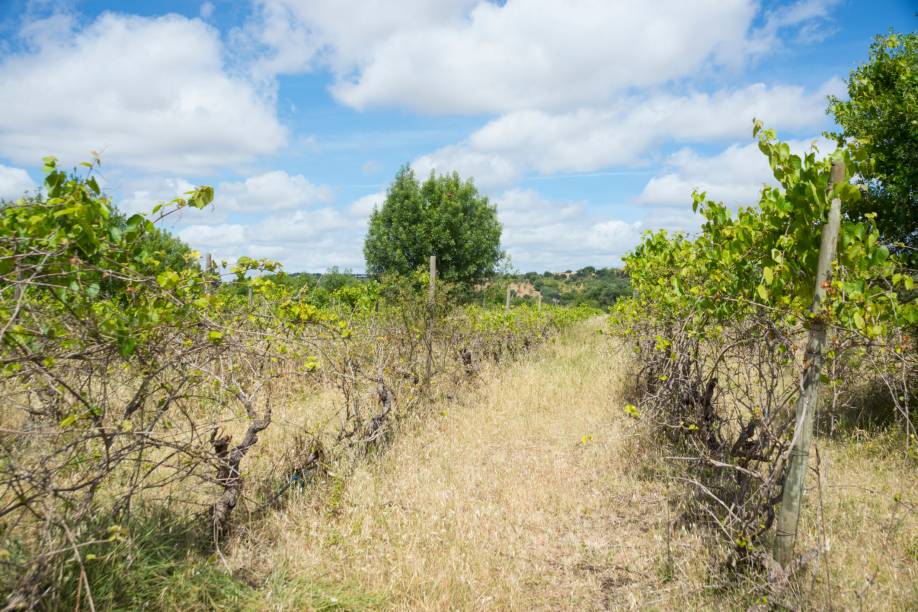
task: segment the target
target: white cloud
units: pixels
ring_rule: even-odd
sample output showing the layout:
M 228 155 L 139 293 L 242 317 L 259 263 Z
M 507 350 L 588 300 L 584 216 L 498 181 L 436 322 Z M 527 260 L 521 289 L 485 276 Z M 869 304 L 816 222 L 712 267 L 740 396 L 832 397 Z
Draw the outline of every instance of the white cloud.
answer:
M 245 244 L 246 240 L 247 227 L 240 224 L 221 224 L 212 226 L 206 225 L 190 225 L 178 233 L 179 238 L 203 252 L 222 253 Z
M 386 194 L 370 194 L 345 207 L 326 207 L 274 213 L 250 224 L 226 223 L 215 225 L 192 225 L 180 230 L 179 237 L 203 253 L 210 252 L 217 259 L 225 259 L 231 262 L 241 256 L 275 259 L 282 262 L 288 271 L 322 271 L 332 266 L 362 270 L 364 266 L 362 247 L 367 225 L 366 203 L 383 200 Z
M 283 171 L 272 171 L 256 176 L 247 178 L 242 182 L 223 182 L 217 187 L 215 197 L 218 206 L 234 211 L 251 212 L 260 212 L 298 208 L 307 205 L 332 201 L 332 190 L 326 186 L 317 186 L 301 175 L 292 176 Z
M 0 200 L 9 200 L 14 201 L 26 194 L 28 192 L 36 192 L 38 187 L 25 170 L 0 164 Z
M 420 173 L 433 168 L 441 172 L 455 170 L 484 186 L 509 185 L 527 172 L 550 174 L 562 172 L 588 172 L 612 166 L 640 163 L 651 148 L 665 142 L 702 142 L 746 138 L 751 134 L 752 118 L 762 119 L 768 127 L 794 131 L 816 127 L 825 123 L 824 102 L 826 92 L 839 90 L 840 82 L 833 79 L 814 92 L 807 92 L 802 87 L 756 84 L 739 89 L 677 96 L 663 95 L 628 98 L 606 109 L 584 109 L 561 113 L 537 111 L 520 111 L 507 114 L 488 123 L 463 142 L 440 149 L 415 161 L 414 166 Z
M 282 235 L 312 235 L 312 230 L 304 232 L 304 228 L 317 219 L 308 216 L 315 213 L 294 210 L 318 204 L 328 204 L 334 195 L 329 187 L 315 185 L 300 175 L 290 175 L 283 171 L 271 171 L 242 180 L 221 182 L 216 185 L 214 203 L 202 210 L 187 208 L 169 216 L 164 225 L 201 249 L 221 252 L 228 244 L 243 245 L 254 237 L 265 236 L 272 240 Z M 149 213 L 156 204 L 169 201 L 194 189 L 195 185 L 183 178 L 148 177 L 117 185 L 121 196 L 114 198 L 118 208 L 128 214 L 136 212 Z M 233 213 L 254 214 L 254 220 L 244 223 L 240 222 L 228 223 Z M 294 211 L 281 218 L 264 214 L 277 211 Z M 322 208 L 319 216 L 326 220 L 334 209 Z M 361 215 L 352 215 L 359 220 Z
M 739 66 L 749 57 L 779 46 L 778 32 L 791 29 L 813 32 L 827 21 L 829 7 L 836 0 L 806 0 L 764 13 L 762 26 L 754 27 L 761 10 L 755 0 L 709 0 L 688 3 L 678 0 L 631 3 L 591 0 L 563 3 L 552 0 L 508 0 L 504 3 L 470 0 L 404 0 L 395 11 L 390 2 L 357 0 L 259 0 L 257 16 L 241 31 L 239 39 L 267 54 L 256 62 L 256 71 L 266 76 L 329 67 L 338 79 L 331 90 L 342 102 L 359 109 L 375 106 L 400 106 L 426 113 L 508 112 L 525 109 L 557 110 L 607 101 L 630 89 L 651 87 L 698 74 L 717 66 Z
M 27 16 L 23 20 L 18 34 L 20 39 L 31 49 L 35 50 L 47 45 L 52 44 L 55 40 L 69 36 L 74 28 L 76 23 L 75 15 L 71 12 L 66 10 L 57 10 L 46 17 L 39 19 L 34 19 Z
M 289 214 L 270 217 L 259 223 L 249 228 L 248 236 L 256 241 L 268 240 L 274 243 L 287 244 L 301 244 L 307 245 L 311 242 L 321 238 L 323 234 L 342 230 L 353 229 L 356 224 L 337 209 L 327 207 L 308 211 L 299 211 Z
M 421 156 L 410 165 L 418 176 L 425 177 L 432 171 L 442 174 L 456 171 L 464 178 L 472 178 L 477 186 L 487 188 L 505 186 L 515 182 L 521 177 L 524 168 L 523 164 L 507 155 L 499 153 L 478 151 L 466 142 L 442 148 L 428 155 Z
M 728 63 L 743 55 L 744 36 L 757 8 L 750 0 L 726 0 L 688 3 L 677 0 L 636 3 L 618 3 L 601 0 L 561 3 L 551 0 L 509 0 L 502 6 L 486 2 L 478 3 L 465 21 L 440 24 L 436 27 L 400 30 L 378 45 L 361 65 L 355 78 L 342 78 L 333 90 L 338 98 L 357 109 L 380 104 L 404 106 L 423 112 L 505 112 L 523 109 L 562 109 L 574 105 L 595 104 L 629 88 L 653 86 L 696 73 L 709 62 Z
M 590 265 L 607 266 L 619 264 L 621 256 L 637 244 L 642 230 L 642 223 L 597 217 L 588 213 L 583 203 L 561 203 L 550 200 L 531 190 L 511 189 L 495 198 L 499 218 L 504 227 L 502 243 L 514 262 L 524 265 L 527 269 L 554 270 L 575 269 Z
M 691 192 L 696 189 L 705 192 L 710 199 L 721 201 L 730 206 L 753 205 L 758 201 L 758 196 L 764 184 L 777 185 L 767 160 L 758 148 L 757 143 L 753 142 L 744 146 L 733 145 L 716 155 L 705 157 L 688 148 L 681 149 L 668 158 L 664 172 L 650 179 L 635 201 L 642 204 L 689 207 L 692 201 Z M 795 140 L 787 142 L 794 153 L 798 155 L 809 151 L 814 143 L 821 155 L 832 153 L 835 144 L 821 137 L 809 140 Z
M 272 214 L 253 224 L 226 223 L 215 225 L 192 225 L 180 230 L 179 236 L 199 251 L 213 253 L 215 258 L 231 261 L 242 255 L 278 259 L 291 271 L 304 270 L 320 271 L 334 265 L 359 270 L 364 268 L 362 249 L 370 211 L 385 200 L 385 192 L 379 192 L 364 196 L 343 207 L 325 207 Z M 503 244 L 516 262 L 524 263 L 528 268 L 549 269 L 579 268 L 588 265 L 618 265 L 621 255 L 636 246 L 643 225 L 639 222 L 631 222 L 589 214 L 584 203 L 560 203 L 545 198 L 534 191 L 513 189 L 494 198 L 504 229 Z
M 349 213 L 354 216 L 361 219 L 368 219 L 373 210 L 382 206 L 386 197 L 386 192 L 376 192 L 359 198 L 352 203 L 348 208 Z
M 176 198 L 183 197 L 198 186 L 183 178 L 177 177 L 161 177 L 152 176 L 133 179 L 123 182 L 116 178 L 103 188 L 115 194 L 113 201 L 119 210 L 128 215 L 135 213 L 150 214 L 157 204 L 168 202 Z M 168 231 L 177 232 L 187 226 L 201 225 L 212 226 L 226 223 L 229 216 L 227 208 L 218 204 L 208 206 L 203 209 L 185 208 L 170 214 L 161 223 Z
M 372 56 L 382 43 L 404 31 L 423 30 L 446 23 L 461 23 L 467 11 L 478 0 L 400 0 L 397 6 L 385 0 L 256 0 L 256 15 L 235 36 L 237 44 L 249 46 L 258 56 L 254 65 L 255 72 L 272 78 L 275 74 L 305 71 L 326 64 L 340 75 L 349 72 Z
M 214 14 L 215 7 L 212 1 L 207 1 L 201 4 L 199 11 L 200 16 L 204 19 L 208 19 Z
M 260 96 L 252 84 L 228 74 L 222 60 L 223 49 L 219 33 L 202 21 L 174 15 L 152 18 L 105 13 L 81 29 L 73 28 L 73 22 L 59 16 L 27 24 L 22 36 L 27 38 L 28 50 L 0 59 L 0 154 L 20 163 L 36 163 L 43 155 L 57 154 L 70 164 L 88 158 L 91 150 L 101 151 L 106 162 L 152 171 L 195 174 L 219 167 L 239 164 L 278 150 L 286 141 L 286 132 L 276 119 L 273 103 Z
M 167 202 L 182 196 L 196 187 L 184 178 L 152 178 L 132 181 L 128 187 L 120 190 L 122 195 L 114 200 L 117 206 L 125 214 L 142 213 L 150 213 L 153 207 L 160 203 Z
M 798 42 L 807 43 L 819 42 L 833 32 L 830 10 L 841 0 L 800 0 L 792 4 L 780 5 L 766 12 L 764 24 L 750 34 L 747 46 L 751 54 L 761 54 L 782 46 L 779 33 L 784 30 L 796 30 L 795 37 Z
M 658 208 L 653 210 L 645 219 L 645 229 L 656 231 L 659 230 L 666 230 L 670 232 L 680 232 L 692 235 L 697 234 L 704 220 L 702 216 L 692 211 L 690 205 L 686 205 L 678 208 Z
M 667 161 L 665 173 L 651 178 L 637 199 L 640 204 L 688 206 L 692 201 L 692 191 L 696 189 L 707 192 L 710 197 L 732 205 L 753 203 L 763 184 L 769 181 L 771 174 L 767 160 L 755 142 L 744 146 L 733 145 L 716 156 L 704 157 L 690 149 L 682 149 L 671 155 Z

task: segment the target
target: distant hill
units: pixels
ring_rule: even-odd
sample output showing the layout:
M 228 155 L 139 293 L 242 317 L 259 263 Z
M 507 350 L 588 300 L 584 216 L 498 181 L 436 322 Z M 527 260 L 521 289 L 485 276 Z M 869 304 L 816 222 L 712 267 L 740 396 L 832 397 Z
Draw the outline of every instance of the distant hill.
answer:
M 616 268 L 597 268 L 589 266 L 576 271 L 530 273 L 509 275 L 513 303 L 537 302 L 539 294 L 545 304 L 570 305 L 587 305 L 603 309 L 613 305 L 619 297 L 631 294 L 630 282 L 624 271 Z M 296 272 L 276 278 L 285 284 L 297 288 L 307 284 L 321 302 L 325 295 L 345 286 L 366 282 L 368 276 L 332 267 L 325 273 Z M 500 304 L 504 303 L 507 276 L 478 289 L 479 294 L 489 303 Z
M 518 300 L 532 301 L 541 293 L 543 302 L 552 304 L 567 305 L 584 304 L 600 308 L 608 308 L 620 297 L 632 294 L 628 277 L 623 270 L 615 268 L 597 268 L 589 266 L 576 271 L 554 272 L 531 272 L 514 276 L 511 286 L 515 291 Z

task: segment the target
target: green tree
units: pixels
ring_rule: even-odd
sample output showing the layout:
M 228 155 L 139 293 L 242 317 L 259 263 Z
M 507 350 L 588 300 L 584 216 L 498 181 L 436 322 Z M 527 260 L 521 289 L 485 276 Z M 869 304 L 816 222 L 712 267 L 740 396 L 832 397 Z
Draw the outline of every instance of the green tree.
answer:
M 350 269 L 341 270 L 336 266 L 332 266 L 323 274 L 319 278 L 318 287 L 325 289 L 330 292 L 334 292 L 343 287 L 361 284 L 359 280 L 353 276 Z
M 145 244 L 145 248 L 156 257 L 159 262 L 158 271 L 162 271 L 167 269 L 178 270 L 191 266 L 198 266 L 195 259 L 190 257 L 192 250 L 185 242 L 162 227 L 154 226 L 147 229 L 141 237 Z M 117 210 L 113 210 L 111 216 L 111 223 L 118 231 L 127 232 L 129 217 Z
M 444 280 L 466 284 L 479 282 L 493 275 L 502 254 L 500 247 L 501 226 L 497 218 L 495 206 L 479 193 L 471 180 L 462 181 L 457 173 L 437 176 L 433 174 L 421 185 L 410 168 L 402 167 L 388 191 L 384 205 L 371 215 L 364 251 L 368 272 L 376 276 L 387 273 L 407 274 L 426 266 L 430 255 L 437 255 L 438 273 Z
M 867 214 L 876 213 L 876 223 L 883 240 L 892 243 L 903 243 L 910 247 L 918 246 L 918 33 L 877 36 L 871 47 L 868 62 L 851 72 L 848 82 L 848 101 L 831 96 L 828 110 L 842 129 L 841 134 L 832 134 L 841 142 L 847 140 L 863 154 L 856 170 L 867 189 L 865 197 L 847 207 L 846 213 L 855 220 L 863 220 Z

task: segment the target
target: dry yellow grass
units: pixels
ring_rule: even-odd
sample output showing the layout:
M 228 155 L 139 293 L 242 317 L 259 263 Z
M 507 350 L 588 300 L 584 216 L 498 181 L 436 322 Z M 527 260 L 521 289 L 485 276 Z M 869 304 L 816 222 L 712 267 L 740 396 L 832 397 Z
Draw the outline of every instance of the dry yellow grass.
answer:
M 800 549 L 827 549 L 812 569 L 815 575 L 799 589 L 814 607 L 840 609 L 918 610 L 918 470 L 914 459 L 908 459 L 901 445 L 901 438 L 883 434 L 872 434 L 860 440 L 845 439 L 819 442 L 822 479 L 821 493 L 813 476 L 808 483 L 807 512 L 801 520 L 802 541 L 798 545 Z M 820 504 L 824 509 L 825 521 L 821 521 Z
M 641 602 L 665 548 L 666 512 L 661 486 L 637 480 L 621 463 L 625 421 L 620 394 L 626 363 L 604 350 L 607 340 L 597 334 L 597 324 L 580 327 L 505 370 L 488 373 L 477 388 L 460 400 L 441 405 L 439 415 L 401 434 L 383 455 L 342 471 L 326 485 L 324 495 L 305 494 L 293 499 L 238 547 L 231 564 L 278 571 L 307 583 L 352 585 L 379 598 L 383 607 L 398 609 L 598 609 Z
M 344 462 L 319 486 L 291 496 L 285 507 L 249 529 L 233 547 L 228 564 L 262 575 L 282 576 L 285 584 L 265 587 L 259 609 L 296 609 L 303 606 L 411 610 L 745 609 L 752 601 L 739 590 L 718 590 L 707 569 L 713 560 L 700 532 L 672 531 L 666 496 L 671 484 L 652 479 L 642 467 L 660 457 L 637 423 L 622 412 L 627 357 L 598 332 L 598 322 L 577 327 L 511 366 L 486 372 L 477 386 L 457 399 L 440 403 L 429 417 L 405 427 L 383 454 Z M 832 545 L 829 587 L 820 564 L 806 595 L 814 608 L 823 608 L 829 589 L 836 593 L 836 608 L 907 609 L 916 602 L 916 540 L 914 466 L 886 458 L 866 469 L 856 447 L 825 447 L 823 460 L 832 466 L 825 507 Z M 879 492 L 867 500 L 861 487 L 869 475 L 880 473 Z M 314 585 L 320 596 L 300 599 L 290 594 L 300 585 Z

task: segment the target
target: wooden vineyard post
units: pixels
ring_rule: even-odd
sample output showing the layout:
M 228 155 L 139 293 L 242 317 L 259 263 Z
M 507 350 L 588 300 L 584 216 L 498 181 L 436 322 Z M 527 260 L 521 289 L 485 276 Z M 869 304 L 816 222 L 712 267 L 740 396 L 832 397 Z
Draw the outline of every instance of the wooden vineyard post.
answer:
M 505 312 L 509 312 L 510 308 L 511 300 L 511 290 L 512 290 L 510 285 L 508 285 L 506 293 L 505 304 Z
M 429 304 L 435 304 L 436 294 L 436 283 L 437 269 L 436 256 L 431 254 L 429 264 L 430 268 L 429 275 Z
M 19 260 L 17 259 L 15 264 L 16 268 L 16 281 L 14 293 L 14 301 L 18 304 L 22 298 L 24 292 L 23 283 L 23 275 L 22 270 L 19 265 Z
M 212 256 L 209 252 L 205 254 L 204 272 L 205 286 L 205 292 L 209 294 L 212 293 L 212 288 L 210 276 L 213 265 Z
M 539 293 L 537 299 L 537 308 L 538 312 L 541 312 L 542 299 L 542 295 L 543 294 Z
M 840 223 L 840 198 L 832 198 L 827 221 L 822 229 L 821 241 L 808 337 L 805 353 L 801 392 L 796 408 L 795 428 L 790 450 L 774 547 L 774 557 L 785 569 L 792 560 L 804 493 L 804 486 L 813 434 L 815 414 L 817 408 L 821 371 L 825 360 L 826 326 L 821 309 L 831 277 L 831 266 L 835 256 Z M 845 172 L 843 162 L 833 162 L 828 188 L 844 180 Z
M 435 255 L 430 255 L 429 284 L 429 292 L 427 309 L 426 338 L 425 342 L 427 351 L 425 374 L 425 392 L 429 392 L 433 366 L 432 345 L 431 330 L 435 309 L 437 264 Z

